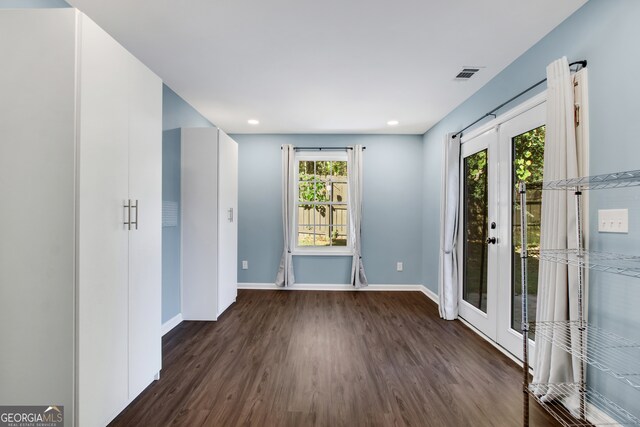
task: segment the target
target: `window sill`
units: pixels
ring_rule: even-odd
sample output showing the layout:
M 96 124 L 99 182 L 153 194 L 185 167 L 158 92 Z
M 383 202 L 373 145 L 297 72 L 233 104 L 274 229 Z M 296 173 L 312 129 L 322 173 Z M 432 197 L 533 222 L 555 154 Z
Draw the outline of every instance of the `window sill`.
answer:
M 310 249 L 296 249 L 292 250 L 292 255 L 295 256 L 353 256 L 353 251 L 351 248 L 347 248 L 338 250 L 326 249 L 319 249 L 314 248 Z

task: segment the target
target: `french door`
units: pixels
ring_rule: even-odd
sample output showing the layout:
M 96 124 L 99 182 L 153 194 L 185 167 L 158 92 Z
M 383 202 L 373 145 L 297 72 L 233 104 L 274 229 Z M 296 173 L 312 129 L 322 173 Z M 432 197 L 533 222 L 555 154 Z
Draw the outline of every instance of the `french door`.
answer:
M 458 251 L 460 285 L 461 283 L 459 308 L 460 316 L 469 322 L 492 340 L 497 340 L 496 330 L 498 270 L 498 250 L 497 222 L 498 211 L 497 207 L 498 137 L 496 130 L 492 129 L 462 144 L 461 149 L 460 229 L 458 233 L 459 238 Z
M 545 103 L 538 103 L 513 114 L 502 122 L 483 132 L 462 140 L 461 153 L 461 193 L 458 250 L 460 286 L 460 316 L 492 340 L 517 357 L 521 359 L 522 348 L 521 327 L 520 234 L 520 207 L 514 190 L 521 179 L 529 182 L 542 180 L 545 127 Z M 528 240 L 530 247 L 535 247 L 539 239 L 540 193 L 528 192 Z M 535 320 L 535 300 L 537 292 L 537 260 L 529 258 L 528 270 L 529 316 L 530 321 Z

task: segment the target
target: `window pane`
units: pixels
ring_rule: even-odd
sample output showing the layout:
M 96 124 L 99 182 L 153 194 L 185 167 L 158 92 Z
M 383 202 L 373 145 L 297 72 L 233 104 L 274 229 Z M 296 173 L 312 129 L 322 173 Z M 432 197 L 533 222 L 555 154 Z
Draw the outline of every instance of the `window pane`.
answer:
M 298 205 L 298 224 L 305 225 L 309 225 L 307 224 L 314 225 L 314 212 L 313 205 Z
M 331 206 L 331 224 L 338 225 L 346 225 L 348 216 L 347 205 L 335 205 Z
M 298 226 L 298 235 L 297 239 L 298 243 L 298 246 L 314 246 L 314 226 Z
M 332 183 L 331 186 L 332 186 L 331 197 L 331 201 L 335 202 L 339 202 L 346 203 L 347 201 L 347 196 L 348 192 L 346 183 Z
M 347 226 L 334 226 L 330 229 L 332 245 L 335 246 L 347 246 Z
M 315 187 L 316 201 L 321 202 L 327 202 L 329 201 L 331 184 L 326 182 L 316 182 Z
M 316 192 L 316 183 L 312 181 L 310 182 L 299 182 L 299 193 L 298 202 L 311 202 L 315 201 L 316 197 L 315 190 Z
M 317 162 L 316 163 L 316 175 L 318 180 L 329 180 L 331 175 L 331 163 L 333 162 L 327 161 L 319 161 Z
M 328 226 L 317 226 L 315 229 L 315 246 L 330 246 L 331 242 L 329 232 L 330 231 Z
M 330 218 L 329 215 L 329 210 L 330 206 L 328 205 L 317 205 L 315 206 L 316 216 L 316 224 L 319 225 L 329 225 Z
M 306 181 L 314 179 L 314 161 L 299 161 L 299 181 Z
M 333 180 L 336 181 L 346 181 L 347 179 L 347 162 L 345 161 L 334 161 L 332 164 L 332 172 Z

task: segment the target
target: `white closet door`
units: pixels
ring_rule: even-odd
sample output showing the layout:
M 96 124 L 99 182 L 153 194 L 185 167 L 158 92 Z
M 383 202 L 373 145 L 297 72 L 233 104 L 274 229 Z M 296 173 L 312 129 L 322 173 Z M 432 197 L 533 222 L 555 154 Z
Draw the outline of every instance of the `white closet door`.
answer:
M 137 220 L 137 227 L 133 226 L 129 234 L 129 367 L 129 399 L 133 399 L 151 383 L 161 367 L 161 229 L 162 165 L 162 81 L 134 57 L 129 56 L 129 80 L 129 197 L 137 208 L 132 210 L 132 218 Z
M 219 173 L 218 196 L 219 205 L 218 224 L 219 249 L 218 288 L 218 316 L 236 300 L 237 294 L 237 213 L 238 207 L 237 202 L 238 182 L 238 144 L 221 130 L 219 130 L 219 154 L 218 163 Z
M 217 128 L 190 128 L 181 130 L 181 207 L 182 229 L 182 312 L 184 320 L 217 320 L 218 308 L 217 298 L 218 258 L 218 198 L 217 194 L 218 182 L 218 153 Z
M 82 31 L 80 41 L 80 124 L 78 266 L 79 283 L 78 306 L 78 425 L 85 427 L 106 425 L 128 402 L 128 358 L 127 354 L 128 316 L 127 304 L 128 294 L 128 233 L 123 224 L 125 213 L 123 205 L 128 193 L 128 54 L 120 45 L 89 19 L 81 16 Z

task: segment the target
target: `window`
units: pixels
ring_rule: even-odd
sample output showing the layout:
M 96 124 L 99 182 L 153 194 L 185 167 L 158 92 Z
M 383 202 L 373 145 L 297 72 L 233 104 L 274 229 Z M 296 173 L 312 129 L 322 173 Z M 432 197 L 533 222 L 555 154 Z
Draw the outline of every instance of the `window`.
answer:
M 349 237 L 349 226 L 348 165 L 346 153 L 328 153 L 317 152 L 309 153 L 301 152 L 296 154 L 296 217 L 295 246 L 298 253 L 320 252 L 332 254 L 349 251 L 351 243 Z

